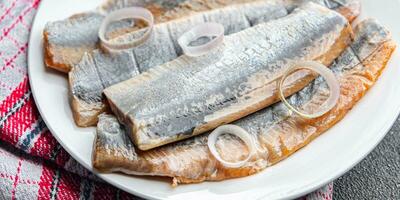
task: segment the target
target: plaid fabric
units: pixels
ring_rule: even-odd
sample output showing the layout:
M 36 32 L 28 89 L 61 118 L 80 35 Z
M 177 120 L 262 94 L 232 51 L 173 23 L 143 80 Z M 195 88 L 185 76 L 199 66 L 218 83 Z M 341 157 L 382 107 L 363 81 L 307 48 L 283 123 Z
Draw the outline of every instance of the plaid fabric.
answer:
M 130 195 L 107 184 L 102 182 L 80 176 L 74 173 L 69 172 L 50 161 L 37 157 L 30 156 L 8 145 L 0 144 L 0 199 L 137 199 Z
M 52 136 L 36 109 L 29 85 L 26 60 L 28 43 L 28 38 L 32 20 L 38 7 L 40 0 L 0 0 L 0 199 L 132 199 L 136 198 L 101 181 L 71 158 L 68 154 Z M 303 198 L 305 199 L 332 199 L 332 183 L 323 188 Z

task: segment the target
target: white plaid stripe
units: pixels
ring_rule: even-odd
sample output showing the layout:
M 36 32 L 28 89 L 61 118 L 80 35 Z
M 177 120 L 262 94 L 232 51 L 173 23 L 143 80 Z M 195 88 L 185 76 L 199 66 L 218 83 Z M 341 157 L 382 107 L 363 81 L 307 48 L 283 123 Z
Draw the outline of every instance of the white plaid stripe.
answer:
M 38 182 L 39 183 L 42 172 L 42 164 L 35 159 L 25 159 L 18 150 L 14 150 L 13 148 L 0 145 L 0 199 L 10 199 L 13 197 L 16 199 L 33 199 L 37 198 L 37 192 L 39 188 Z M 17 172 L 18 167 L 20 162 L 19 172 Z

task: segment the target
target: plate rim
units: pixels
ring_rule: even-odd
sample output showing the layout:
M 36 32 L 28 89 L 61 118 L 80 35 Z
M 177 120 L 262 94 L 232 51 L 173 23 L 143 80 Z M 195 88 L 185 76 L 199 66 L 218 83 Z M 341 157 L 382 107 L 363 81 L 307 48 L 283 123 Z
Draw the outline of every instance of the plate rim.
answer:
M 108 183 L 131 194 L 144 198 L 149 199 L 159 199 L 159 197 L 155 195 L 151 195 L 127 188 L 126 186 L 113 179 L 105 174 L 100 173 L 91 166 L 89 166 L 76 155 L 62 139 L 59 134 L 54 134 L 53 126 L 49 124 L 45 113 L 43 111 L 37 100 L 36 91 L 34 88 L 32 73 L 33 67 L 30 63 L 32 58 L 31 53 L 36 46 L 30 45 L 34 39 L 32 33 L 37 22 L 36 17 L 38 13 L 42 11 L 43 4 L 49 0 L 42 0 L 38 7 L 34 17 L 33 16 L 31 29 L 29 33 L 29 37 L 27 55 L 27 70 L 29 82 L 34 101 L 35 104 L 39 113 L 49 130 L 52 135 L 63 148 L 67 151 L 69 155 L 81 165 L 94 174 L 104 180 Z M 368 149 L 358 156 L 353 163 L 345 167 L 334 172 L 337 173 L 327 178 L 321 178 L 319 182 L 313 182 L 315 183 L 303 187 L 303 190 L 295 190 L 283 197 L 284 199 L 288 199 L 297 198 L 305 195 L 311 192 L 316 190 L 341 176 L 347 172 L 360 162 L 376 148 L 376 147 L 383 139 L 390 130 L 400 113 L 400 101 L 397 106 L 391 114 L 390 119 L 384 124 L 380 127 L 379 132 L 384 133 L 379 135 L 380 137 L 375 140 L 373 145 L 370 145 Z M 393 52 L 392 56 L 395 56 L 398 49 L 396 48 L 395 52 Z M 392 57 L 387 64 L 387 66 L 391 64 Z M 396 42 L 399 49 L 399 46 L 397 40 Z M 128 175 L 122 174 L 125 176 L 130 176 Z M 43 62 L 43 68 L 45 65 Z M 43 46 L 40 47 L 43 49 Z M 379 81 L 379 77 L 377 81 Z M 389 117 L 385 118 L 389 119 Z

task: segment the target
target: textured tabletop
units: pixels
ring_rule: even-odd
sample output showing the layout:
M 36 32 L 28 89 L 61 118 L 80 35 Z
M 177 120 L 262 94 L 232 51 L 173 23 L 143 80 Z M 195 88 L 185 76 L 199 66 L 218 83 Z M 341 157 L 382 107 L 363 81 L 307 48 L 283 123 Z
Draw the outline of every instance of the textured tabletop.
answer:
M 347 173 L 334 182 L 334 200 L 343 199 L 371 199 L 400 200 L 400 116 L 396 121 L 391 129 L 379 145 L 362 161 Z

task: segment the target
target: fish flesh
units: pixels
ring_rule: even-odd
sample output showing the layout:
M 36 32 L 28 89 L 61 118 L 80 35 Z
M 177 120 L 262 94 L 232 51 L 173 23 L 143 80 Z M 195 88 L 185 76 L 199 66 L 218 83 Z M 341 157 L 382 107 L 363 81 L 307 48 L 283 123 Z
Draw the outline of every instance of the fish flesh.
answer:
M 136 66 L 127 67 L 122 65 L 119 61 L 120 55 L 108 55 L 100 50 L 89 51 L 75 67 L 75 68 L 69 75 L 69 83 L 71 90 L 72 102 L 71 102 L 74 119 L 76 124 L 83 127 L 96 125 L 97 120 L 97 116 L 101 113 L 108 110 L 108 106 L 104 101 L 102 94 L 103 89 L 111 85 L 110 83 L 117 83 L 130 78 L 139 72 L 145 71 L 152 67 L 166 62 L 173 59 L 182 54 L 182 51 L 176 41 L 181 34 L 196 23 L 207 20 L 221 23 L 225 25 L 226 30 L 225 34 L 229 34 L 259 23 L 275 19 L 287 15 L 287 10 L 293 11 L 293 2 L 283 2 L 279 0 L 270 0 L 268 1 L 256 2 L 241 4 L 244 11 L 237 12 L 237 6 L 230 6 L 201 14 L 192 15 L 186 18 L 178 20 L 174 23 L 170 25 L 162 25 L 160 29 L 156 27 L 155 35 L 144 45 L 133 50 Z M 124 41 L 141 34 L 141 31 L 120 35 L 114 40 L 120 40 Z M 115 74 L 108 73 L 105 79 L 100 77 L 102 73 L 98 72 L 97 68 L 106 67 L 100 71 L 113 71 Z M 110 65 L 104 65 L 92 66 L 98 63 L 93 60 L 93 56 L 103 60 L 99 63 L 107 62 Z M 184 8 L 188 7 L 188 0 L 185 7 L 175 9 L 173 13 L 183 12 L 182 17 L 187 12 Z M 343 5 L 328 4 L 335 10 L 340 10 Z M 189 7 L 199 11 L 199 5 Z M 352 0 L 343 6 L 347 6 L 354 2 L 359 2 Z M 246 13 L 246 19 L 241 15 L 235 13 Z M 352 10 L 351 13 L 359 14 L 357 10 Z M 168 34 L 164 27 L 168 26 Z M 171 16 L 171 11 L 165 15 Z M 209 7 L 214 8 L 218 6 L 214 5 Z M 171 31 L 171 36 L 168 35 Z M 345 14 L 349 16 L 352 14 Z M 173 19 L 175 17 L 168 17 Z M 200 15 L 204 16 L 203 19 Z
M 202 22 L 209 21 L 218 22 L 224 25 L 225 29 L 225 34 L 229 35 L 259 23 L 268 21 L 282 17 L 287 15 L 285 7 L 276 1 L 259 1 L 240 5 L 240 7 L 235 5 L 200 13 L 192 16 L 159 24 L 154 27 L 153 33 L 149 40 L 142 45 L 131 50 L 114 53 L 109 53 L 98 50 L 85 54 L 80 63 L 79 62 L 69 74 L 69 80 L 72 98 L 72 108 L 76 124 L 80 126 L 90 126 L 96 124 L 98 115 L 108 109 L 107 105 L 104 101 L 102 94 L 104 88 L 128 79 L 155 66 L 159 65 L 178 57 L 182 52 L 177 42 L 178 37 L 182 34 L 190 27 Z M 136 37 L 143 31 L 137 31 L 119 37 L 114 40 L 124 41 Z
M 125 51 L 110 53 L 97 49 L 85 54 L 81 61 L 69 72 L 69 82 L 72 99 L 72 108 L 76 124 L 80 126 L 87 126 L 96 125 L 98 115 L 108 109 L 102 95 L 103 89 L 112 85 L 128 79 L 155 66 L 160 65 L 176 58 L 183 53 L 177 42 L 178 37 L 184 33 L 189 28 L 197 24 L 208 21 L 217 22 L 223 24 L 225 28 L 225 34 L 228 35 L 257 24 L 286 16 L 287 12 L 283 4 L 275 1 L 259 1 L 240 5 L 235 5 L 196 14 L 188 17 L 159 24 L 154 26 L 153 33 L 145 43 L 138 47 Z M 114 38 L 119 42 L 129 40 L 142 34 L 142 30 L 140 30 Z
M 100 13 L 108 13 L 115 10 L 126 7 L 134 6 L 138 6 L 145 7 L 151 11 L 155 16 L 159 22 L 164 22 L 169 21 L 173 19 L 177 19 L 183 16 L 187 16 L 195 13 L 224 7 L 230 5 L 252 2 L 256 0 L 217 0 L 219 1 L 211 0 L 177 0 L 173 1 L 157 0 L 146 0 L 142 1 L 132 0 L 109 0 L 98 8 Z M 348 4 L 348 0 L 346 0 L 345 4 Z
M 69 74 L 69 82 L 72 99 L 72 109 L 75 122 L 78 126 L 86 127 L 95 125 L 98 119 L 98 115 L 108 110 L 108 107 L 104 100 L 102 93 L 104 88 L 116 83 L 129 79 L 138 73 L 146 71 L 154 66 L 160 65 L 177 57 L 182 55 L 182 51 L 177 42 L 177 38 L 192 26 L 202 22 L 217 22 L 223 24 L 225 28 L 225 34 L 228 35 L 260 23 L 280 18 L 288 14 L 288 10 L 292 11 L 295 6 L 301 5 L 293 2 L 285 2 L 278 0 L 268 1 L 257 1 L 243 4 L 235 5 L 191 15 L 188 17 L 156 25 L 154 33 L 148 42 L 139 47 L 132 49 L 132 53 L 122 52 L 122 54 L 112 55 L 97 49 L 87 53 Z M 113 39 L 122 42 L 138 37 L 142 32 L 138 31 L 121 35 Z M 348 1 L 347 5 L 341 5 L 329 4 L 330 8 L 337 10 L 341 10 L 341 7 L 350 5 L 357 1 Z M 124 63 L 127 57 L 134 59 L 127 62 L 130 66 L 126 66 Z M 358 10 L 352 10 L 351 13 L 358 13 Z M 108 63 L 107 65 L 96 63 Z M 103 74 L 108 71 L 112 72 Z
M 309 143 L 314 139 L 341 120 L 375 83 L 384 69 L 396 46 L 388 30 L 374 20 L 369 19 L 356 26 L 354 42 L 340 55 L 330 67 L 340 83 L 340 95 L 339 100 L 335 107 L 323 116 L 313 119 L 305 119 L 290 113 L 284 104 L 280 102 L 232 123 L 245 129 L 253 138 L 257 146 L 256 154 L 243 166 L 239 168 L 227 168 L 217 161 L 208 150 L 207 141 L 207 134 L 202 135 L 147 151 L 139 151 L 130 140 L 125 129 L 113 115 L 101 114 L 97 129 L 93 152 L 93 167 L 102 172 L 113 172 L 117 171 L 135 175 L 146 175 L 171 177 L 174 185 L 181 183 L 192 183 L 206 181 L 215 181 L 252 175 L 286 158 Z M 329 90 L 323 78 L 318 77 L 306 87 L 287 99 L 291 104 L 306 110 L 312 110 L 321 105 L 321 101 L 327 97 Z M 240 160 L 247 156 L 248 150 L 241 140 L 230 135 L 223 135 L 218 138 L 216 145 L 223 159 L 233 162 Z
M 290 12 L 290 11 L 303 4 L 309 2 L 311 2 L 326 6 L 327 7 L 335 10 L 343 15 L 351 22 L 359 15 L 361 9 L 361 5 L 360 1 L 354 0 L 282 0 L 285 2 L 287 10 Z
M 175 19 L 195 13 L 223 7 L 229 5 L 250 2 L 256 0 L 181 0 L 173 1 L 151 0 L 108 0 L 95 10 L 74 15 L 66 19 L 47 23 L 43 32 L 44 42 L 44 55 L 45 65 L 50 68 L 66 73 L 70 71 L 81 59 L 85 53 L 97 48 L 98 44 L 98 39 L 97 35 L 100 24 L 105 15 L 110 12 L 121 8 L 133 6 L 143 6 L 150 10 L 154 15 L 156 23 L 164 22 Z M 341 0 L 339 5 L 335 0 L 283 0 L 287 9 L 291 10 L 305 1 L 312 1 L 336 10 L 351 20 L 358 16 L 360 10 L 359 7 L 360 3 L 359 0 Z M 113 27 L 107 36 L 113 38 L 125 33 L 138 29 L 130 23 L 119 23 L 117 26 Z M 271 2 L 276 0 L 267 0 Z
M 328 66 L 350 43 L 352 35 L 352 30 L 346 18 L 338 13 L 327 8 L 313 3 L 307 3 L 297 9 L 287 16 L 267 23 L 263 23 L 225 37 L 223 44 L 207 55 L 196 57 L 181 56 L 171 61 L 151 69 L 128 80 L 104 89 L 104 93 L 112 110 L 121 122 L 125 124 L 129 130 L 129 134 L 137 147 L 142 150 L 146 150 L 203 133 L 220 125 L 232 122 L 278 101 L 276 90 L 277 80 L 290 65 L 298 60 L 316 60 Z M 311 73 L 305 73 L 291 78 L 292 84 L 284 88 L 285 95 L 289 95 L 301 89 L 315 77 Z
M 113 111 L 117 116 L 130 130 L 130 134 L 139 149 L 146 150 L 202 133 L 224 123 L 228 123 L 260 109 L 277 101 L 274 88 L 276 80 L 293 59 L 319 59 L 324 63 L 329 64 L 346 46 L 351 35 L 351 30 L 345 18 L 332 11 L 313 4 L 307 4 L 305 11 L 298 11 L 292 16 L 263 25 L 259 25 L 233 35 L 226 37 L 223 53 L 213 53 L 214 58 L 210 57 L 191 58 L 184 56 L 160 66 L 130 80 L 113 86 L 104 90 Z M 302 88 L 308 81 L 303 77 L 298 77 L 292 88 L 287 88 L 288 95 Z M 248 68 L 250 73 L 242 72 Z M 284 51 L 291 48 L 292 52 Z
M 121 8 L 135 6 L 141 6 L 150 10 L 154 16 L 155 23 L 160 23 L 192 14 L 198 12 L 222 7 L 229 4 L 249 2 L 255 0 L 224 0 L 220 1 L 208 0 L 184 0 L 172 1 L 150 0 L 109 0 L 95 10 L 73 15 L 66 19 L 47 23 L 43 31 L 44 43 L 44 55 L 45 65 L 50 68 L 66 73 L 70 71 L 82 58 L 84 53 L 98 48 L 98 31 L 101 23 L 107 13 Z M 121 23 L 113 24 L 113 26 L 109 31 L 107 36 L 113 38 L 125 33 L 137 30 L 131 21 L 127 21 Z
M 44 37 L 45 61 L 46 66 L 65 73 L 69 72 L 73 66 L 77 64 L 81 59 L 85 52 L 93 50 L 97 48 L 98 40 L 98 32 L 100 25 L 106 14 L 115 10 L 126 7 L 135 6 L 143 6 L 147 8 L 153 8 L 156 23 L 163 20 L 159 19 L 170 9 L 175 7 L 171 7 L 161 6 L 159 1 L 127 0 L 123 1 L 115 0 L 109 0 L 104 3 L 95 10 L 82 13 L 76 14 L 66 19 L 47 23 L 43 32 Z M 112 38 L 121 34 L 135 30 L 133 24 L 134 23 L 125 22 L 114 26 L 110 31 L 108 36 Z M 159 8 L 158 11 L 154 9 Z
M 69 72 L 82 58 L 84 53 L 96 49 L 98 46 L 98 32 L 100 25 L 106 14 L 118 9 L 133 6 L 143 6 L 153 11 L 156 23 L 165 21 L 168 12 L 174 9 L 175 16 L 176 18 L 181 11 L 177 8 L 182 0 L 176 1 L 176 4 L 168 5 L 164 5 L 162 1 L 156 0 L 147 1 L 141 0 L 108 0 L 96 9 L 92 11 L 76 14 L 66 19 L 47 23 L 43 31 L 44 41 L 44 51 L 45 63 L 47 67 L 52 68 L 65 73 Z M 107 36 L 111 39 L 127 32 L 133 31 L 138 28 L 133 25 L 132 21 L 128 22 L 124 22 L 115 24 L 110 29 Z M 187 10 L 182 9 L 186 14 Z

